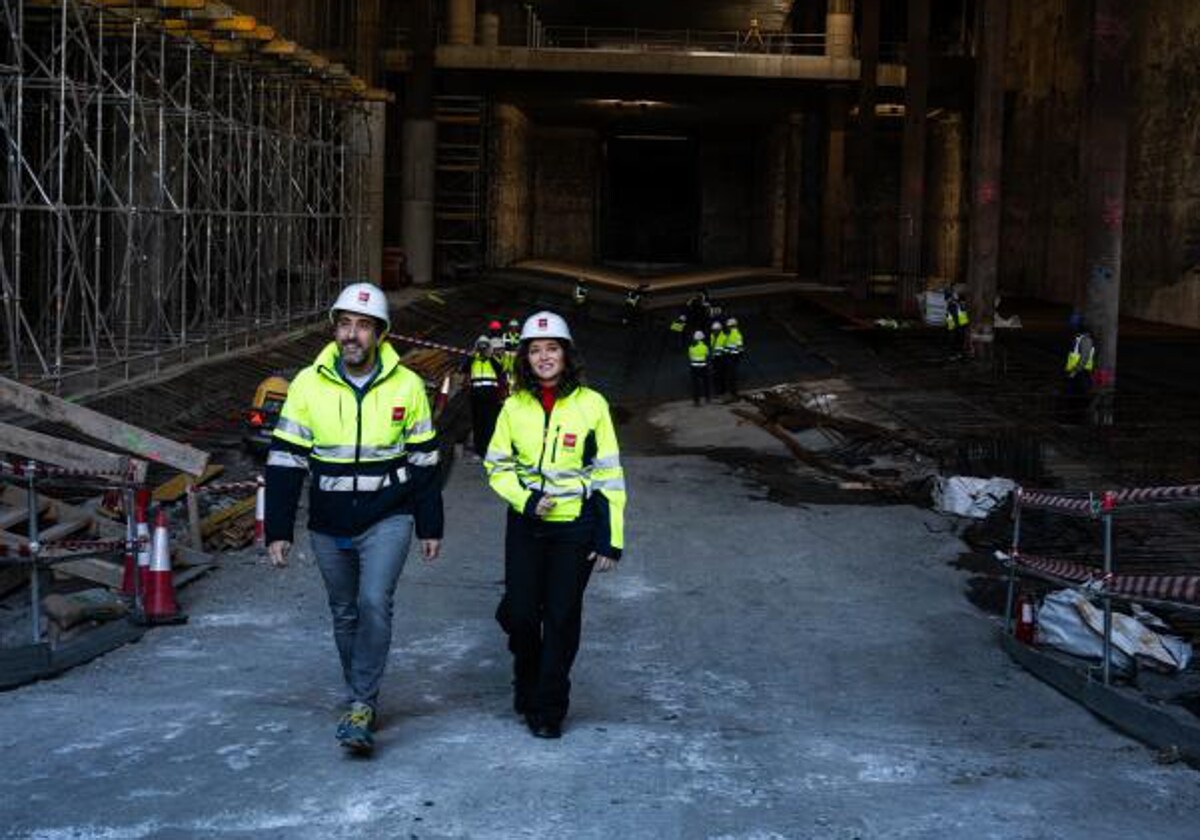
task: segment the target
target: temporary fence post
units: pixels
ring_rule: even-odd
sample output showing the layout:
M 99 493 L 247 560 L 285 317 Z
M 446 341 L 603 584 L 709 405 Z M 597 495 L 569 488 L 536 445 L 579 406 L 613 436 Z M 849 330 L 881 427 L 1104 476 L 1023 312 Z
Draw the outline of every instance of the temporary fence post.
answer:
M 133 577 L 133 616 L 135 621 L 140 621 L 143 614 L 142 572 L 138 558 L 140 547 L 137 543 L 138 536 L 137 532 L 136 515 L 137 500 L 134 485 L 129 485 L 125 491 L 125 506 L 127 518 L 126 535 L 127 550 L 135 559 L 135 567 Z
M 40 553 L 38 519 L 38 507 L 35 480 L 36 462 L 29 461 L 25 464 L 28 492 L 28 513 L 29 519 L 28 530 L 31 570 L 30 579 L 32 635 L 32 642 L 37 645 L 41 639 L 39 560 Z
M 1111 493 L 1105 493 L 1102 501 L 1104 537 L 1104 573 L 1105 587 L 1103 597 L 1104 612 L 1103 619 L 1104 630 L 1103 647 L 1103 681 L 1105 685 L 1110 685 L 1111 675 L 1112 602 L 1108 591 L 1109 580 L 1113 571 L 1112 540 L 1112 534 L 1113 498 Z
M 203 547 L 196 481 L 194 477 L 189 476 L 187 480 L 186 493 L 186 498 L 189 532 L 189 538 L 192 548 L 198 551 L 203 551 Z
M 1021 520 L 1021 502 L 1020 497 L 1021 491 L 1019 487 L 1016 492 L 1014 510 L 1014 521 L 1012 543 L 1010 555 L 1007 594 L 1005 606 L 1004 629 L 1006 634 L 1012 635 L 1013 630 L 1012 623 L 1015 592 L 1016 566 L 1019 547 Z

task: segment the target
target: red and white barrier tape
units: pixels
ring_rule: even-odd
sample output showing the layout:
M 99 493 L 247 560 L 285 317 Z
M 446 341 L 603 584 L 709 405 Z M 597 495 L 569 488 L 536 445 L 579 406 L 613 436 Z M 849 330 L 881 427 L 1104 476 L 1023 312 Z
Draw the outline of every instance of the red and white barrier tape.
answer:
M 261 479 L 236 482 L 211 483 L 202 485 L 189 486 L 189 492 L 204 493 L 218 493 L 255 492 L 261 481 Z
M 38 553 L 43 554 L 54 551 L 91 552 L 125 551 L 130 544 L 127 540 L 56 540 L 38 543 Z M 0 556 L 13 556 L 28 557 L 32 556 L 33 550 L 32 546 L 28 543 L 17 546 L 0 542 Z M 143 537 L 134 540 L 132 544 L 135 549 L 150 542 Z
M 6 461 L 0 461 L 0 472 L 19 477 L 34 477 L 93 478 L 114 479 L 122 481 L 130 480 L 132 476 L 130 472 L 76 469 L 59 467 L 45 464 L 38 462 L 14 463 Z
M 437 349 L 463 356 L 468 356 L 472 355 L 470 351 L 465 349 L 444 344 L 412 336 L 394 333 L 389 333 L 387 337 L 411 344 Z

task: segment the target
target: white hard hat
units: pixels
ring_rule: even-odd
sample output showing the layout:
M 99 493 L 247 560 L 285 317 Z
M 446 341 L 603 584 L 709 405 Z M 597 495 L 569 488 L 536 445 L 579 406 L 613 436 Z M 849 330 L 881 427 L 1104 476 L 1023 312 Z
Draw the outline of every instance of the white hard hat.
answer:
M 729 327 L 737 326 L 737 319 L 733 317 L 729 317 L 726 322 L 726 326 L 731 326 Z
M 336 319 L 336 313 L 342 311 L 370 316 L 385 323 L 380 337 L 381 341 L 390 330 L 390 320 L 385 292 L 373 284 L 365 282 L 357 282 L 343 288 L 330 310 L 331 321 Z
M 561 339 L 569 342 L 573 341 L 568 325 L 562 317 L 550 311 L 542 311 L 534 314 L 527 319 L 522 328 L 520 337 L 522 341 L 538 339 Z
M 520 323 L 518 319 L 513 318 L 507 323 L 511 327 L 519 327 Z
M 698 330 L 693 334 L 693 339 L 699 341 L 704 340 L 706 334 L 702 331 Z
M 491 342 L 490 338 L 485 335 L 481 335 L 476 338 L 475 345 L 478 348 L 488 347 L 489 349 L 491 346 Z
M 712 329 L 715 330 L 719 330 L 723 327 L 720 321 L 714 321 L 712 325 Z

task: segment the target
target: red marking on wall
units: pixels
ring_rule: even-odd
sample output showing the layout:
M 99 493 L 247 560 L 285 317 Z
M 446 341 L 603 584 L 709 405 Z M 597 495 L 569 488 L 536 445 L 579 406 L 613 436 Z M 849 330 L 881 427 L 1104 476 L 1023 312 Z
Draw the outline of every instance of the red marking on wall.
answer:
M 1093 33 L 1097 49 L 1101 56 L 1105 58 L 1117 58 L 1130 37 L 1129 28 L 1125 20 L 1118 16 L 1112 14 L 1098 13 L 1095 18 Z
M 986 206 L 993 204 L 996 200 L 998 195 L 998 187 L 994 181 L 988 180 L 980 184 L 977 191 L 977 203 L 981 205 Z
M 1109 231 L 1115 231 L 1121 228 L 1123 220 L 1123 201 L 1119 198 L 1113 197 L 1109 197 L 1104 199 L 1104 205 L 1101 218 L 1104 225 Z

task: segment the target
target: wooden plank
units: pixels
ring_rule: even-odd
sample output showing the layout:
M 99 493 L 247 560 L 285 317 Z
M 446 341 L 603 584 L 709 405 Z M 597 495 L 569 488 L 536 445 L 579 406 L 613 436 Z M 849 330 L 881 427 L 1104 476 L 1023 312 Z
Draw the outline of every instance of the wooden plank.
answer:
M 223 528 L 225 524 L 237 518 L 248 514 L 253 515 L 256 504 L 256 496 L 252 495 L 212 514 L 201 523 L 201 535 L 206 539 Z
M 26 413 L 47 421 L 66 424 L 92 438 L 145 459 L 165 464 L 188 474 L 201 475 L 209 460 L 209 454 L 84 407 L 80 406 L 0 376 L 0 404 L 10 405 Z
M 77 534 L 81 531 L 90 530 L 93 526 L 91 520 L 86 518 L 80 519 L 76 518 L 57 522 L 39 533 L 39 539 L 42 543 L 62 539 L 69 536 Z
M 82 444 L 0 422 L 0 451 L 69 469 L 106 471 L 129 475 L 139 484 L 145 480 L 148 465 L 145 460 L 109 452 Z
M 98 558 L 85 558 L 78 560 L 57 563 L 52 567 L 56 575 L 63 574 L 97 583 L 112 589 L 120 589 L 124 570 L 122 565 Z
M 194 484 L 201 485 L 224 472 L 225 466 L 217 464 L 210 464 L 204 470 L 202 474 L 194 479 L 186 474 L 178 474 L 155 488 L 152 494 L 153 502 L 175 502 L 184 496 L 187 491 L 189 479 L 194 480 Z

